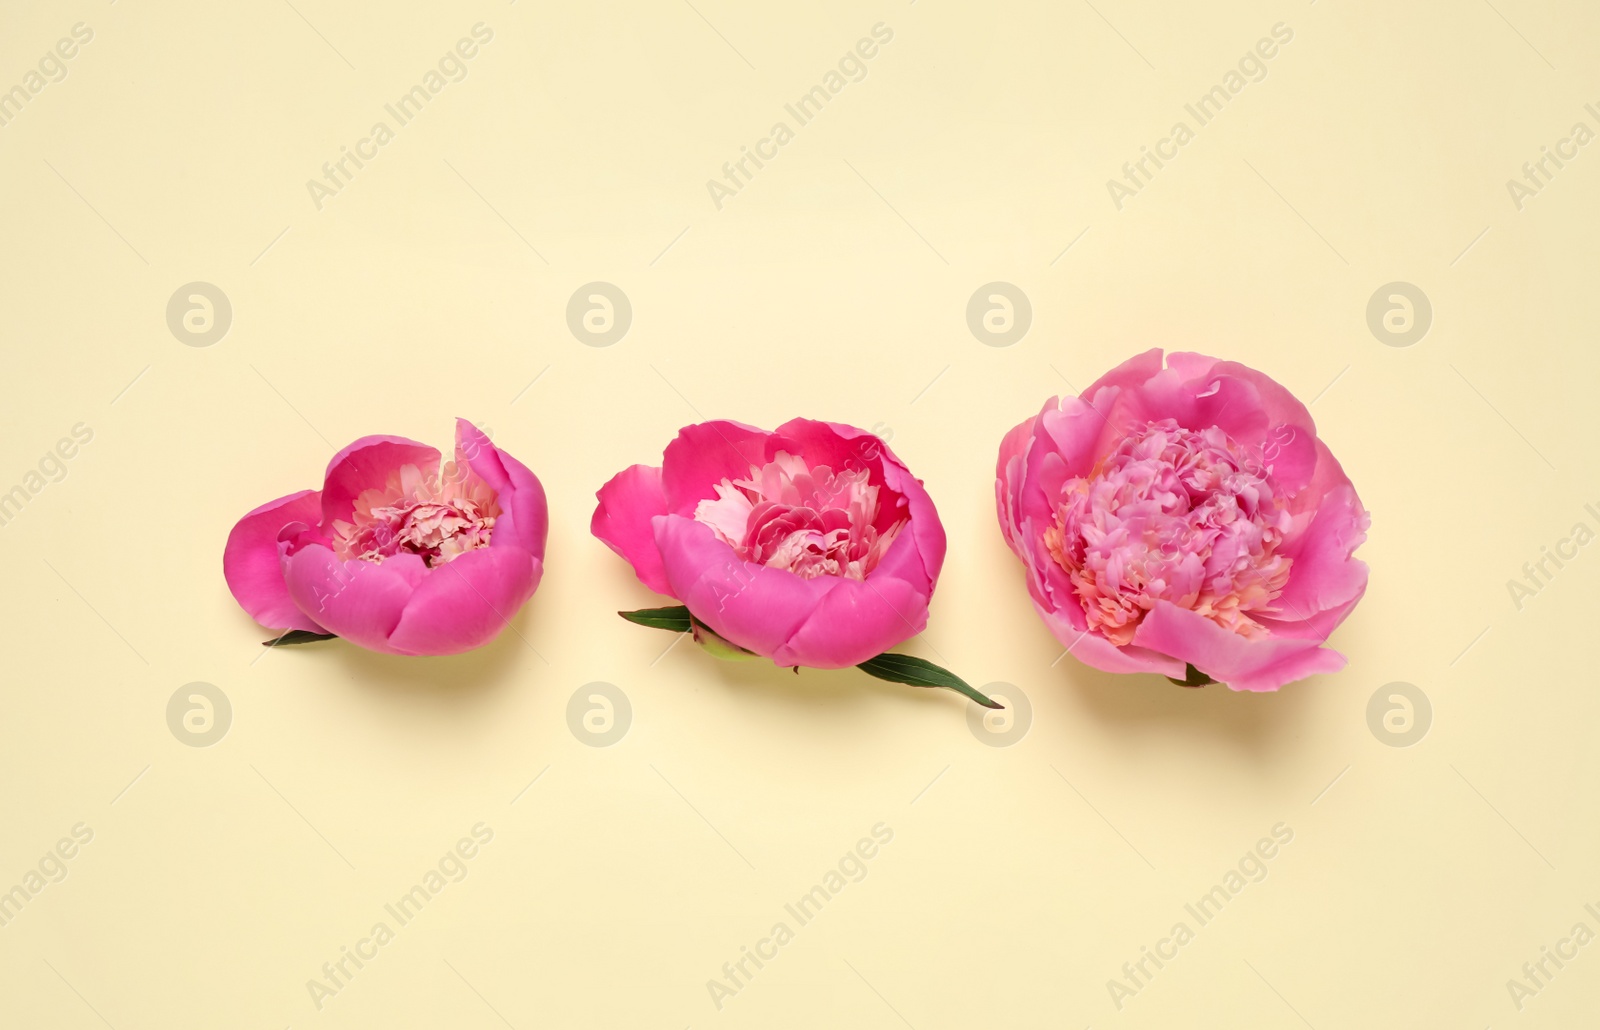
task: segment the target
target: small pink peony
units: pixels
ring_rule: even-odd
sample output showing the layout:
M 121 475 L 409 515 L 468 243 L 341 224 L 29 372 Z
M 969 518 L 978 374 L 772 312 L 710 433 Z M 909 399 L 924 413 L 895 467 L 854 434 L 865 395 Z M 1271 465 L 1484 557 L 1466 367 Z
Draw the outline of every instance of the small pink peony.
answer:
M 1242 365 L 1193 354 L 1152 349 L 1113 369 L 1076 398 L 1052 399 L 1041 412 L 1008 432 L 999 449 L 996 490 L 1001 531 L 1025 567 L 1031 599 L 1053 634 L 1080 660 L 1108 672 L 1158 672 L 1190 686 L 1217 680 L 1236 690 L 1265 691 L 1316 673 L 1338 671 L 1346 659 L 1322 645 L 1365 593 L 1368 567 L 1351 554 L 1364 540 L 1370 520 L 1338 462 L 1318 438 L 1309 411 L 1275 380 Z
M 621 613 L 640 624 L 689 631 L 721 657 L 765 656 L 781 666 L 832 669 L 858 665 L 876 677 L 924 686 L 947 686 L 992 706 L 990 701 L 945 670 L 909 656 L 884 653 L 926 627 L 930 599 L 945 555 L 945 535 L 934 505 L 920 483 L 873 433 L 839 424 L 797 418 L 770 432 L 726 420 L 686 426 L 666 449 L 661 466 L 632 465 L 600 488 L 591 532 L 630 563 L 641 583 L 682 602 L 681 606 Z
M 492 640 L 535 591 L 542 573 L 548 519 L 545 495 L 537 477 L 468 422 L 457 419 L 455 460 L 442 468 L 438 450 L 397 436 L 367 436 L 342 449 L 329 463 L 322 491 L 306 490 L 270 502 L 246 514 L 229 534 L 223 560 L 226 583 L 242 607 L 263 626 L 292 632 L 284 643 L 337 635 L 371 650 L 408 655 L 444 655 L 469 650 Z

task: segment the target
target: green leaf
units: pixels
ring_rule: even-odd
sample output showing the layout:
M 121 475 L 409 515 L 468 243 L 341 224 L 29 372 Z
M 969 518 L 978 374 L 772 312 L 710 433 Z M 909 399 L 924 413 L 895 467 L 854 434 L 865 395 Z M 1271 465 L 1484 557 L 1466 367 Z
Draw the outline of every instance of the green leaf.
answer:
M 686 606 L 670 606 L 668 607 L 617 612 L 620 616 L 629 621 L 639 625 L 679 632 L 686 632 L 691 629 L 693 621 Z
M 886 652 L 858 665 L 860 669 L 877 678 L 920 687 L 942 687 L 951 689 L 990 709 L 1004 709 L 1002 705 L 989 698 L 946 669 L 920 658 L 908 655 Z
M 1182 680 L 1168 676 L 1169 682 L 1182 687 L 1200 687 L 1217 682 L 1210 677 L 1196 668 L 1192 663 L 1186 663 L 1186 677 Z
M 323 634 L 302 630 L 291 630 L 279 637 L 271 640 L 263 641 L 263 646 L 272 647 L 304 644 L 338 638 L 336 634 Z

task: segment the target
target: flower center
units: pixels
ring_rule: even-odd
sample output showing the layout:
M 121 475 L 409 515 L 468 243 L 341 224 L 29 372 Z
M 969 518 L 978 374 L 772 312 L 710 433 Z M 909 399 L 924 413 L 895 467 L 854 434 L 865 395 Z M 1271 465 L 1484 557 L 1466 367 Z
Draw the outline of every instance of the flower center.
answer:
M 908 519 L 904 516 L 880 529 L 880 487 L 871 484 L 868 470 L 850 469 L 836 472 L 827 466 L 808 467 L 802 458 L 781 452 L 770 463 L 752 467 L 748 479 L 724 480 L 715 486 L 717 498 L 700 500 L 693 517 L 706 525 L 743 560 L 790 571 L 806 579 L 827 575 L 863 579 L 872 571 Z
M 384 488 L 365 491 L 356 498 L 352 522 L 334 521 L 334 551 L 343 560 L 357 559 L 377 563 L 397 554 L 417 554 L 430 569 L 490 543 L 496 517 L 500 514 L 493 489 L 463 467 L 448 466 L 453 472 L 438 480 L 426 480 L 415 466 L 408 465 L 390 477 Z
M 1188 431 L 1170 419 L 1154 422 L 1128 437 L 1087 476 L 1066 481 L 1053 524 L 1044 531 L 1044 545 L 1069 578 L 1087 616 L 1088 626 L 1120 646 L 1129 643 L 1145 613 L 1160 599 L 1192 610 L 1243 636 L 1255 639 L 1267 633 L 1251 614 L 1275 615 L 1273 603 L 1287 584 L 1292 559 L 1275 553 L 1292 523 L 1268 468 L 1218 427 Z

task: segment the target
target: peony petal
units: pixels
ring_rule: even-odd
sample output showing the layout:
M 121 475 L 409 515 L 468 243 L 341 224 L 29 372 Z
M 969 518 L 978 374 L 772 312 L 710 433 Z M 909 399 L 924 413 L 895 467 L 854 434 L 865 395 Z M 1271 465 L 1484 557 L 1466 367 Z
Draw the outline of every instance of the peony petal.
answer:
M 885 441 L 870 431 L 843 424 L 796 417 L 778 427 L 772 435 L 775 441 L 768 450 L 784 448 L 803 455 L 809 466 L 825 465 L 836 471 L 848 469 L 864 469 L 872 474 L 872 482 L 882 484 L 884 466 L 893 465 L 903 469 L 905 465 L 896 458 Z
M 1168 368 L 1136 388 L 1125 392 L 1119 410 L 1118 426 L 1124 433 L 1157 421 L 1171 418 L 1181 427 L 1198 430 L 1216 425 L 1241 444 L 1258 446 L 1264 443 L 1269 422 L 1258 391 L 1250 380 L 1216 373 L 1215 368 L 1205 376 L 1192 379 L 1185 378 L 1177 368 Z
M 1303 430 L 1311 437 L 1315 437 L 1315 424 L 1307 408 L 1287 389 L 1266 374 L 1237 362 L 1227 361 L 1215 361 L 1211 373 L 1237 378 L 1251 383 L 1256 390 L 1259 401 L 1270 423 L 1294 426 Z M 1169 362 L 1179 356 L 1169 354 Z M 1198 355 L 1187 355 L 1196 358 L 1203 357 Z
M 652 466 L 633 465 L 614 476 L 596 494 L 598 503 L 591 520 L 590 532 L 628 562 L 641 582 L 655 592 L 672 596 L 672 590 L 664 572 L 652 522 L 655 517 L 666 514 L 666 503 L 661 484 L 661 469 Z
M 1084 476 L 1090 473 L 1098 459 L 1118 442 L 1126 430 L 1114 420 L 1118 400 L 1125 391 L 1117 386 L 1096 394 L 1093 405 L 1082 397 L 1067 396 L 1048 402 L 1038 416 L 1035 439 L 1045 446 L 1039 455 L 1052 454 L 1059 457 L 1067 475 Z
M 1343 606 L 1363 594 L 1368 581 L 1368 565 L 1351 555 L 1365 540 L 1370 520 L 1351 485 L 1346 484 L 1325 495 L 1306 531 L 1285 546 L 1284 552 L 1293 559 L 1288 584 L 1274 603 L 1281 621 L 1298 621 L 1322 611 Z
M 396 653 L 387 640 L 401 619 L 407 602 L 428 571 L 419 555 L 401 554 L 386 559 L 381 564 L 358 560 L 341 561 L 330 548 L 320 543 L 303 544 L 286 558 L 284 576 L 290 595 L 301 610 L 313 616 L 327 630 L 371 650 Z
M 1153 673 L 1181 679 L 1185 673 L 1184 663 L 1165 654 L 1135 645 L 1118 647 L 1096 633 L 1088 632 L 1081 608 L 1073 607 L 1052 610 L 1035 600 L 1035 607 L 1053 635 L 1075 659 L 1100 670 L 1112 673 Z
M 928 596 L 904 580 L 875 572 L 864 581 L 838 577 L 818 577 L 830 586 L 792 635 L 770 656 L 777 665 L 827 669 L 852 667 L 886 651 L 924 630 L 928 619 Z
M 459 653 L 486 644 L 499 634 L 535 592 L 543 571 L 542 560 L 520 547 L 490 547 L 469 551 L 448 562 L 429 569 L 405 605 L 403 614 L 388 638 L 388 649 L 396 653 L 418 655 L 443 655 Z
M 1347 661 L 1338 652 L 1318 646 L 1320 642 L 1301 638 L 1273 637 L 1252 640 L 1235 633 L 1198 614 L 1159 600 L 1143 619 L 1133 638 L 1135 644 L 1179 658 L 1236 691 L 1270 691 L 1313 674 L 1337 672 Z
M 836 580 L 836 576 L 805 580 L 786 570 L 771 568 L 740 560 L 731 547 L 717 539 L 709 526 L 677 514 L 666 514 L 651 520 L 671 595 L 679 598 L 694 616 L 726 640 L 769 658 L 791 638 Z
M 279 533 L 287 525 L 298 522 L 316 522 L 321 512 L 320 493 L 314 490 L 305 490 L 271 501 L 249 512 L 231 530 L 224 550 L 223 570 L 230 591 L 244 610 L 261 625 L 274 629 L 323 632 L 324 628 L 296 607 L 285 583 L 278 542 Z
M 490 546 L 518 545 L 540 560 L 544 555 L 548 530 L 548 512 L 546 496 L 540 481 L 526 466 L 506 452 L 497 448 L 489 438 L 467 420 L 458 418 L 456 428 L 456 462 L 465 464 L 495 491 L 502 515 L 496 520 Z
M 1285 423 L 1278 423 L 1268 428 L 1263 456 L 1283 496 L 1293 498 L 1301 493 L 1313 481 L 1319 461 L 1318 440 L 1303 428 Z
M 1018 495 L 1023 483 L 1022 470 L 1027 454 L 1033 443 L 1033 434 L 1037 419 L 1035 415 L 1013 427 L 1003 438 L 998 452 L 996 466 L 996 505 L 1003 536 L 1013 552 L 1022 555 L 1018 506 Z
M 946 536 L 933 501 L 923 485 L 880 437 L 866 430 L 844 424 L 798 418 L 785 423 L 775 430 L 769 450 L 787 440 L 799 446 L 809 466 L 826 465 L 833 469 L 864 469 L 870 473 L 869 481 L 883 486 L 905 499 L 909 522 L 889 550 L 896 551 L 909 536 L 903 557 L 915 556 L 922 564 L 920 578 L 905 570 L 899 572 L 918 590 L 929 595 L 937 581 L 947 550 Z
M 328 464 L 322 494 L 322 521 L 325 526 L 332 526 L 334 520 L 351 522 L 355 499 L 365 490 L 385 488 L 391 475 L 406 465 L 415 465 L 426 479 L 437 479 L 441 455 L 437 449 L 400 437 L 375 435 L 361 438 L 339 451 Z
M 1103 388 L 1135 389 L 1160 372 L 1163 366 L 1162 349 L 1157 347 L 1133 356 L 1104 374 L 1083 391 L 1081 396 L 1092 401 Z
M 765 431 L 733 421 L 719 420 L 684 427 L 665 449 L 661 471 L 662 488 L 668 512 L 691 517 L 699 500 L 715 497 L 713 485 L 725 479 L 733 480 L 749 477 L 752 467 L 762 465 L 769 457 L 767 444 L 771 435 Z

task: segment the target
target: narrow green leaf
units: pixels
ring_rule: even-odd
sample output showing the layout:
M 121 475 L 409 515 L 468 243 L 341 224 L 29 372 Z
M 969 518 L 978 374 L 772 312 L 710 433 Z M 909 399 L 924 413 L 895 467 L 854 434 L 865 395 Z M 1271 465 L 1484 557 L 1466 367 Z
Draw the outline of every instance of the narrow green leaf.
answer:
M 272 647 L 305 644 L 337 638 L 337 634 L 323 634 L 302 630 L 291 630 L 279 637 L 271 640 L 263 641 L 263 646 Z
M 1182 687 L 1200 687 L 1217 682 L 1190 663 L 1186 663 L 1186 677 L 1182 680 L 1168 676 L 1169 682 Z
M 679 632 L 690 631 L 692 624 L 692 619 L 686 606 L 671 606 L 667 607 L 617 612 L 620 616 L 629 621 L 639 625 Z
M 946 669 L 920 658 L 908 655 L 886 652 L 858 665 L 860 669 L 877 678 L 920 687 L 942 687 L 951 689 L 990 709 L 1002 709 L 1004 706 L 992 700 Z

